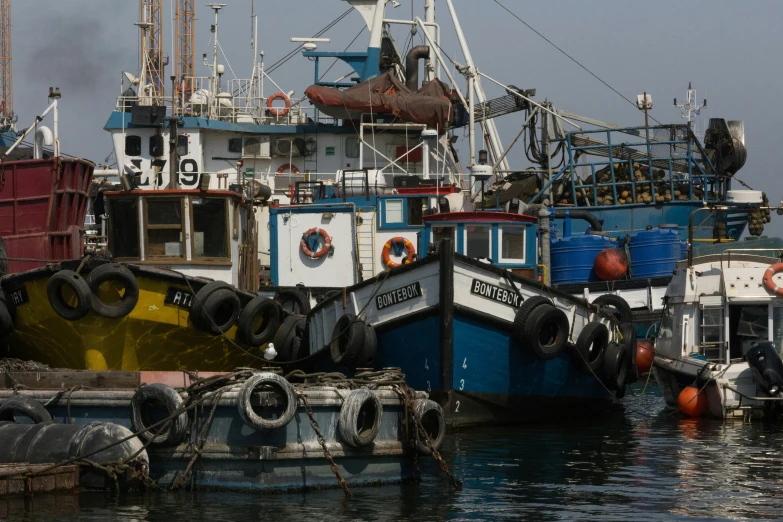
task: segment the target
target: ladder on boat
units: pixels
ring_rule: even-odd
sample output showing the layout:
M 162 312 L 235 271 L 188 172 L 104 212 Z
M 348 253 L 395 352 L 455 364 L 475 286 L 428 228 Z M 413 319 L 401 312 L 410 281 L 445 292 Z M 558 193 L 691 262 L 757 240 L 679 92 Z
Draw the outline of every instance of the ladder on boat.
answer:
M 375 274 L 375 265 L 376 261 L 375 248 L 375 240 L 376 236 L 375 229 L 376 209 L 360 209 L 357 214 L 357 222 L 356 226 L 357 236 L 357 260 L 359 264 L 359 273 L 362 281 L 372 278 Z

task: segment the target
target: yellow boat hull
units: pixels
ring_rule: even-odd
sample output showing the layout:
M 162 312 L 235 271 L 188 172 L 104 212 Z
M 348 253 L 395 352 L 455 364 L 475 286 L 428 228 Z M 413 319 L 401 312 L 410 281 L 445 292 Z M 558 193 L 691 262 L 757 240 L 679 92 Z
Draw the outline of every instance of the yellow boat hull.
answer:
M 163 371 L 178 370 L 229 371 L 240 366 L 257 366 L 262 360 L 263 347 L 253 348 L 243 344 L 237 339 L 235 325 L 224 335 L 216 336 L 198 329 L 189 321 L 189 309 L 164 302 L 167 292 L 173 287 L 187 294 L 191 291 L 180 275 L 165 276 L 158 271 L 133 268 L 139 287 L 139 300 L 131 313 L 119 319 L 105 318 L 91 311 L 81 319 L 72 322 L 62 318 L 52 309 L 47 296 L 47 284 L 51 271 L 40 269 L 8 278 L 3 286 L 12 299 L 23 295 L 27 301 L 13 306 L 14 332 L 8 340 L 9 356 L 41 362 L 57 368 L 137 371 L 144 370 Z M 244 305 L 253 295 L 240 293 Z M 204 282 L 192 283 L 196 292 Z

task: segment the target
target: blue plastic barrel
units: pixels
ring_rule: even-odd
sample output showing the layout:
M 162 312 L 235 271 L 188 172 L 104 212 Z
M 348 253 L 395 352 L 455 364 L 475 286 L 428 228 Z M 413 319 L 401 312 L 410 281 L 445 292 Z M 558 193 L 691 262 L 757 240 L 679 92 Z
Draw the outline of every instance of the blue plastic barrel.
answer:
M 593 269 L 594 261 L 597 254 L 603 250 L 612 246 L 610 239 L 605 235 L 589 234 L 568 237 L 552 242 L 550 250 L 551 273 L 550 280 L 554 284 L 580 283 L 599 280 Z
M 630 242 L 630 266 L 632 279 L 671 276 L 676 267 L 677 261 L 681 259 L 682 251 L 682 243 L 677 229 L 668 227 L 641 231 L 632 235 Z

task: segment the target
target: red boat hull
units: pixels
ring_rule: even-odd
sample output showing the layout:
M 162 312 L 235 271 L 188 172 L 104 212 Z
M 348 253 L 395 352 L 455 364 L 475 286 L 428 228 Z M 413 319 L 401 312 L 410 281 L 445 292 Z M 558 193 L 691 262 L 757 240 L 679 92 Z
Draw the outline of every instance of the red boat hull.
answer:
M 88 208 L 89 190 L 94 167 L 92 163 L 81 159 L 49 158 L 5 162 L 0 167 L 0 236 L 4 239 L 9 260 L 9 273 L 16 273 L 44 266 L 46 263 L 81 257 L 83 250 L 84 220 Z

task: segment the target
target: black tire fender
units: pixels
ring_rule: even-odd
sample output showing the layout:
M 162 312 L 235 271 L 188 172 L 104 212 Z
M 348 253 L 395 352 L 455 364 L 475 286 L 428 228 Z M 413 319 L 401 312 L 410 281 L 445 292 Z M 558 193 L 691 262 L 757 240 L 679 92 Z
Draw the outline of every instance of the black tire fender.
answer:
M 146 430 L 138 435 L 142 440 L 149 442 L 154 438 L 153 444 L 177 444 L 184 438 L 188 425 L 188 414 L 184 411 L 180 412 L 177 416 L 172 418 L 167 427 L 165 423 L 148 430 L 146 429 L 163 419 L 170 417 L 183 406 L 183 401 L 179 394 L 170 386 L 160 383 L 153 383 L 141 387 L 136 391 L 131 400 L 131 420 L 135 432 Z M 165 414 L 159 418 L 151 416 L 153 410 L 161 407 Z
M 365 387 L 350 392 L 344 401 L 339 414 L 339 429 L 343 442 L 353 447 L 362 447 L 371 444 L 374 440 L 380 428 L 383 411 L 381 403 L 375 393 Z
M 637 346 L 637 333 L 635 324 L 629 323 L 624 323 L 620 325 L 620 333 L 622 337 L 621 341 L 627 352 L 627 369 L 626 383 L 631 384 L 638 381 L 638 370 L 636 364 Z
M 548 298 L 541 296 L 532 296 L 524 301 L 515 314 L 514 322 L 512 328 L 512 336 L 514 340 L 520 348 L 524 348 L 525 336 L 525 330 L 528 317 L 533 310 L 539 306 L 546 304 L 551 305 L 552 303 Z
M 445 437 L 446 428 L 444 412 L 439 404 L 429 399 L 418 399 L 414 401 L 413 414 L 417 416 L 435 449 L 439 449 Z M 421 438 L 420 432 L 416 428 L 416 448 L 419 453 L 423 455 L 430 455 L 431 451 L 425 442 Z
M 605 308 L 613 308 L 617 312 L 608 311 L 611 315 L 615 316 L 620 323 L 628 323 L 633 321 L 633 315 L 630 305 L 620 296 L 612 294 L 604 294 L 595 299 L 592 304 Z
M 238 332 L 242 340 L 249 345 L 253 347 L 261 346 L 269 342 L 274 336 L 280 326 L 281 309 L 278 303 L 273 300 L 260 296 L 256 296 L 243 308 L 238 320 Z M 261 322 L 260 328 L 256 328 L 256 323 L 260 318 Z
M 310 302 L 306 294 L 300 290 L 291 288 L 278 291 L 275 300 L 279 302 L 283 310 L 291 313 L 305 315 L 311 310 Z
M 609 331 L 606 326 L 598 322 L 590 322 L 583 328 L 578 337 L 575 346 L 575 357 L 579 367 L 585 374 L 596 373 L 600 370 L 602 365 L 605 351 L 609 341 Z
M 1 341 L 10 335 L 13 331 L 13 321 L 9 310 L 4 300 L 0 296 L 0 341 Z M 0 294 L 3 292 L 0 290 Z
M 288 362 L 293 360 L 294 340 L 301 335 L 304 326 L 305 318 L 301 316 L 293 315 L 289 315 L 283 322 L 275 334 L 272 342 L 278 355 L 276 359 L 280 362 Z
M 106 318 L 121 318 L 131 313 L 137 304 L 139 296 L 139 285 L 133 273 L 126 267 L 120 264 L 107 263 L 98 266 L 89 273 L 86 279 L 92 293 L 91 304 L 93 311 Z M 124 290 L 123 295 L 115 302 L 106 303 L 99 298 L 99 290 L 102 284 L 111 281 L 122 286 Z
M 243 383 L 237 398 L 237 406 L 239 414 L 245 424 L 258 431 L 268 431 L 283 427 L 292 420 L 296 412 L 298 404 L 296 394 L 292 385 L 282 376 L 269 372 L 262 372 L 254 374 Z M 251 401 L 253 393 L 260 391 L 275 391 L 281 391 L 285 402 L 282 413 L 275 419 L 267 419 L 258 414 L 254 409 Z
M 605 383 L 610 390 L 620 390 L 624 388 L 627 381 L 628 366 L 627 365 L 627 351 L 625 346 L 619 343 L 608 343 L 604 356 L 602 366 L 602 375 Z
M 222 281 L 211 281 L 198 290 L 194 295 L 190 309 L 191 322 L 195 325 L 201 324 L 197 321 L 199 321 L 203 307 L 207 300 L 212 294 L 221 289 L 231 289 L 230 285 Z
M 191 311 L 191 319 L 197 327 L 204 331 L 215 335 L 219 335 L 229 330 L 236 322 L 240 314 L 241 304 L 239 299 L 235 292 L 229 288 L 220 288 L 211 294 L 203 304 L 199 315 L 194 317 Z
M 365 343 L 365 323 L 358 319 L 352 314 L 345 314 L 336 322 L 332 332 L 330 346 L 330 354 L 333 362 L 344 366 L 350 369 L 355 369 L 358 360 Z
M 375 358 L 377 351 L 377 338 L 375 330 L 373 326 L 365 323 L 365 336 L 364 344 L 357 362 L 357 368 L 373 368 Z
M 75 272 L 70 270 L 60 270 L 51 276 L 47 283 L 47 294 L 50 304 L 55 312 L 64 319 L 69 321 L 73 321 L 83 318 L 91 309 L 92 293 L 88 284 L 82 277 Z M 77 302 L 75 306 L 68 304 L 62 294 L 62 289 L 66 286 L 70 287 L 74 294 Z
M 0 421 L 6 421 L 15 422 L 15 415 L 23 415 L 29 418 L 36 424 L 53 421 L 51 415 L 39 401 L 29 397 L 16 395 L 4 400 L 0 408 Z
M 537 306 L 530 314 L 527 319 L 523 343 L 524 349 L 528 350 L 542 360 L 550 360 L 559 356 L 564 350 L 568 340 L 569 330 L 568 318 L 562 310 L 547 304 L 548 305 Z

